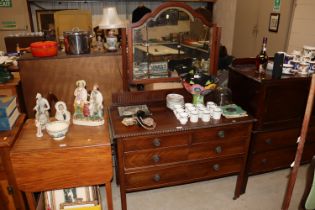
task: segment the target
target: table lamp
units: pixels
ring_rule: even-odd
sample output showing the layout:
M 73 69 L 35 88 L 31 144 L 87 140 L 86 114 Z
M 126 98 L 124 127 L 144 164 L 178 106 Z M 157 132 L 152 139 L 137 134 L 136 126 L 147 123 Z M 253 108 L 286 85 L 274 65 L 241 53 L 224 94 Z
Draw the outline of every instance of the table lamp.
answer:
M 117 38 L 114 34 L 114 31 L 111 29 L 125 28 L 125 26 L 123 22 L 119 17 L 118 15 L 115 7 L 108 7 L 103 9 L 103 14 L 102 19 L 99 25 L 99 28 L 102 29 L 110 29 L 107 36 L 106 37 L 107 50 L 110 51 L 116 51 L 117 49 L 116 44 L 117 46 Z

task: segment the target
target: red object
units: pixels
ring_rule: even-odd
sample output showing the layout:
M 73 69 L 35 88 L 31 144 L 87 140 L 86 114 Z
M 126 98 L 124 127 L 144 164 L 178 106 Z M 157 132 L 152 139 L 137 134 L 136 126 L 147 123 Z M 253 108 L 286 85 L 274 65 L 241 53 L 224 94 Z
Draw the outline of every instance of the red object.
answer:
M 88 117 L 90 114 L 89 106 L 86 102 L 83 107 L 83 115 L 86 117 Z
M 58 52 L 57 42 L 51 41 L 43 41 L 41 42 L 35 42 L 30 45 L 31 49 L 32 55 L 36 57 L 45 57 L 56 56 Z

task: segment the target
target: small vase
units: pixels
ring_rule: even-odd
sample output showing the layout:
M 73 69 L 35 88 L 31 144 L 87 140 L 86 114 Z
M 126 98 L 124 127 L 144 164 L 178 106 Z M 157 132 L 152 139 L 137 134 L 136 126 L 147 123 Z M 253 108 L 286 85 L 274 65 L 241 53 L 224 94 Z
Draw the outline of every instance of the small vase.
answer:
M 193 94 L 193 104 L 195 105 L 200 104 L 204 104 L 204 96 L 199 94 Z

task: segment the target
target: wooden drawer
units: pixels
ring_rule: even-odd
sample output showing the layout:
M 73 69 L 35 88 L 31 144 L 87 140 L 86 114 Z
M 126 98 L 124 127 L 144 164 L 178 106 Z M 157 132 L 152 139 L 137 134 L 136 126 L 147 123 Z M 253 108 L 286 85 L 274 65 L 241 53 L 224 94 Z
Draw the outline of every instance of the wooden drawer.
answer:
M 182 165 L 174 167 L 170 167 L 158 170 L 158 169 L 149 170 L 141 172 L 129 173 L 125 174 L 125 184 L 127 189 L 134 189 L 132 190 L 141 189 L 146 189 L 158 187 L 182 182 L 183 180 L 187 180 L 188 178 L 187 173 L 187 169 L 186 165 Z
M 236 157 L 236 158 L 213 160 L 197 164 L 189 165 L 188 170 L 190 180 L 191 179 L 198 179 L 213 178 L 230 174 L 234 174 L 240 172 L 242 166 L 243 158 L 241 157 Z
M 226 141 L 201 143 L 199 144 L 192 145 L 191 149 L 189 153 L 189 159 L 192 160 L 204 159 L 221 157 L 226 156 L 231 156 L 246 153 L 245 148 L 246 150 L 246 144 L 245 144 L 248 137 L 242 137 L 244 138 L 237 141 L 230 141 L 230 139 L 227 139 Z
M 301 129 L 299 128 L 293 128 L 295 129 L 280 130 L 278 131 L 266 132 L 254 134 L 253 139 L 253 149 L 251 149 L 251 153 L 269 151 L 274 149 L 278 149 L 296 145 L 297 140 L 300 135 Z M 315 142 L 315 127 L 311 127 L 308 131 L 307 140 L 307 142 Z
M 179 147 L 173 147 L 157 149 L 138 151 L 129 152 L 124 154 L 124 159 L 125 167 L 126 169 L 139 167 L 150 166 L 158 165 L 175 162 L 179 162 L 182 161 L 187 160 L 188 151 L 188 147 L 186 146 L 181 146 Z
M 187 134 L 173 134 L 175 135 L 167 136 L 146 137 L 135 137 L 123 139 L 124 149 L 125 152 L 130 151 L 158 148 L 170 147 L 175 146 L 188 145 L 189 140 L 191 135 Z
M 164 168 L 159 170 L 157 169 L 134 173 L 128 173 L 124 176 L 126 176 L 126 185 L 129 191 L 159 187 L 172 185 L 205 179 L 210 178 L 218 177 L 224 175 L 233 174 L 239 172 L 241 168 L 243 158 L 232 158 L 234 159 L 215 160 L 203 162 L 199 162 L 191 163 L 185 165 L 173 167 Z
M 289 167 L 290 165 L 294 160 L 296 152 L 296 146 L 294 147 L 289 147 L 284 149 L 274 150 L 267 152 L 257 153 L 253 155 L 252 155 L 249 168 L 249 174 L 265 172 L 277 169 Z M 305 144 L 302 159 L 302 161 L 310 161 L 313 155 L 315 155 L 315 143 L 311 143 L 313 144 Z
M 245 136 L 249 136 L 251 131 L 251 124 L 241 124 L 239 125 L 234 125 L 218 127 L 213 128 L 209 129 L 204 129 L 199 131 L 192 134 L 192 142 L 193 144 L 197 143 L 213 141 L 217 141 L 221 142 L 223 140 L 230 140 L 228 141 L 238 140 L 243 137 Z
M 314 127 L 310 127 L 308 131 L 307 140 L 311 142 L 315 142 L 315 125 Z
M 259 133 L 253 135 L 253 146 L 251 150 L 251 153 L 255 153 L 273 150 L 274 149 L 278 149 L 296 145 L 297 139 L 299 137 L 300 133 L 300 129 L 296 128 L 297 129 L 292 129 L 276 131 Z

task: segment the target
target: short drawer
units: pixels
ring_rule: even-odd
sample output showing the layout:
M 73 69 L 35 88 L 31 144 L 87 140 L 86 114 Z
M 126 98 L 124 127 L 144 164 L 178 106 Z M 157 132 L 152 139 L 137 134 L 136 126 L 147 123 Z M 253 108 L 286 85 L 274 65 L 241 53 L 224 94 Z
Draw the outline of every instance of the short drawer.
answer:
M 175 146 L 188 145 L 189 140 L 191 135 L 187 134 L 173 134 L 175 135 L 166 136 L 146 137 L 135 137 L 123 139 L 124 149 L 124 151 L 131 151 L 147 149 L 159 148 L 170 147 Z
M 253 135 L 253 145 L 251 150 L 251 154 L 252 153 L 267 151 L 274 149 L 278 149 L 290 146 L 292 146 L 296 145 L 297 139 L 299 137 L 300 133 L 300 129 L 295 128 L 297 129 L 292 129 L 276 131 L 259 133 Z
M 124 154 L 124 158 L 125 168 L 127 169 L 139 167 L 151 166 L 165 164 L 174 162 L 178 162 L 182 161 L 187 160 L 188 151 L 188 147 L 186 146 L 183 146 L 179 147 L 173 147 L 157 149 L 138 151 L 136 151 L 128 152 Z
M 247 139 L 250 137 L 241 137 L 244 138 L 237 141 L 229 141 L 229 140 L 217 142 L 211 142 L 196 144 L 192 145 L 191 149 L 189 153 L 189 159 L 192 160 L 205 159 L 221 157 L 226 156 L 233 156 L 246 153 L 246 146 Z
M 201 130 L 192 134 L 192 144 L 197 143 L 204 142 L 215 141 L 230 140 L 228 141 L 238 140 L 243 137 L 245 136 L 249 136 L 251 131 L 251 124 L 242 124 L 238 125 L 233 125 L 218 127 L 206 129 Z
M 292 162 L 294 161 L 296 152 L 296 146 L 292 146 L 294 147 L 290 147 L 283 149 L 274 150 L 267 152 L 257 153 L 251 156 L 250 159 L 249 172 L 250 174 L 259 173 L 270 171 L 283 168 L 289 167 Z M 313 155 L 315 155 L 315 143 L 311 143 L 313 144 L 305 144 L 302 159 L 303 162 L 309 161 L 311 160 Z
M 223 176 L 240 172 L 242 167 L 243 159 L 242 157 L 237 157 L 228 159 L 219 160 L 221 159 L 213 160 L 197 164 L 190 165 L 188 168 L 189 172 L 189 178 L 198 180 L 199 179 L 213 178 Z

